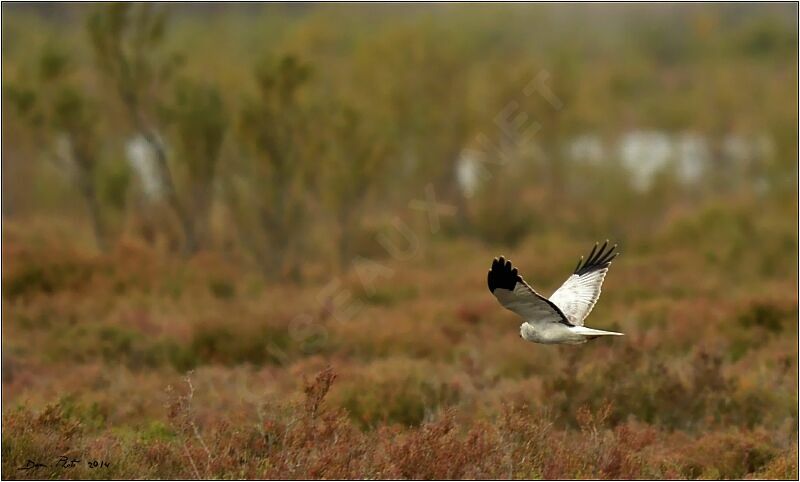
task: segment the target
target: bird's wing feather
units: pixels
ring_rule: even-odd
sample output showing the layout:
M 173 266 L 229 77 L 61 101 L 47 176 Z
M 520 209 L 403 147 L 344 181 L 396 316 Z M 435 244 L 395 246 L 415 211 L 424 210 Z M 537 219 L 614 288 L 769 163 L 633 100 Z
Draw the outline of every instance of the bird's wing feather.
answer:
M 615 251 L 616 245 L 609 247 L 607 240 L 598 251 L 598 244 L 595 245 L 585 262 L 582 256 L 574 272 L 549 298 L 565 315 L 570 323 L 577 326 L 582 326 L 584 321 L 595 305 L 601 293 L 601 287 L 611 262 L 619 253 Z
M 572 325 L 562 311 L 552 302 L 539 294 L 525 282 L 518 272 L 517 268 L 513 267 L 510 261 L 506 260 L 502 257 L 495 258 L 487 278 L 489 289 L 503 306 L 530 322 L 541 323 L 561 323 L 572 327 Z

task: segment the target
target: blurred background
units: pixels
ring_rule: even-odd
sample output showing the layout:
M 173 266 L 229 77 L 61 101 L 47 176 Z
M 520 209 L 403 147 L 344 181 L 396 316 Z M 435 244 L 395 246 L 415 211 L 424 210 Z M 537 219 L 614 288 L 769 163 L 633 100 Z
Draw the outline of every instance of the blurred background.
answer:
M 307 463 L 252 465 L 242 473 L 219 461 L 191 472 L 183 448 L 200 451 L 198 432 L 222 446 L 223 426 L 258 427 L 285 420 L 283 402 L 302 398 L 303 379 L 330 365 L 339 376 L 325 401 L 364 437 L 378 437 L 379 427 L 397 427 L 405 437 L 447 412 L 467 425 L 494 420 L 508 402 L 523 404 L 525 414 L 544 410 L 567 444 L 589 426 L 575 414 L 600 412 L 609 437 L 628 440 L 625 430 L 656 434 L 634 450 L 656 450 L 660 455 L 609 466 L 570 459 L 521 461 L 509 473 L 478 470 L 484 451 L 446 472 L 413 472 L 426 466 L 417 459 L 404 470 L 375 465 L 333 475 L 388 477 L 797 477 L 797 4 L 514 4 L 2 4 L 2 27 L 3 384 L 3 476 L 36 452 L 100 450 L 119 461 L 111 476 L 315 477 Z M 537 290 L 551 294 L 595 241 L 608 238 L 622 246 L 590 325 L 629 334 L 579 347 L 543 347 L 518 341 L 518 320 L 502 310 L 485 288 L 485 273 L 494 255 L 509 255 Z M 194 403 L 178 422 L 165 407 L 190 370 Z M 133 448 L 143 445 L 165 452 L 151 460 Z M 595 456 L 610 457 L 600 441 Z

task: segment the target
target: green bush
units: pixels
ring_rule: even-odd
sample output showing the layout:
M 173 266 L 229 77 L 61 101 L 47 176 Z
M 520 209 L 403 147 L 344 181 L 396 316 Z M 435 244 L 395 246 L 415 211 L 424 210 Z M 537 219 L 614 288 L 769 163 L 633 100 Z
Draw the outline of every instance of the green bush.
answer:
M 405 426 L 417 426 L 443 408 L 454 405 L 459 401 L 461 394 L 457 387 L 439 379 L 430 377 L 431 373 L 422 365 L 417 364 L 391 363 L 395 371 L 380 379 L 367 376 L 358 383 L 345 387 L 336 398 L 337 403 L 346 409 L 351 418 L 367 429 L 386 423 L 391 424 L 395 423 Z M 362 390 L 363 383 L 371 387 L 369 391 Z
M 787 314 L 783 308 L 770 303 L 757 303 L 752 304 L 740 313 L 738 317 L 738 323 L 742 326 L 747 328 L 754 327 L 759 327 L 773 333 L 780 333 L 783 329 L 784 321 L 788 318 Z
M 266 363 L 273 364 L 283 364 L 297 357 L 304 356 L 303 349 L 305 344 L 314 341 L 307 339 L 293 339 L 287 328 L 268 325 L 243 326 L 227 320 L 200 323 L 195 327 L 188 349 L 191 354 L 191 358 L 199 364 L 214 363 L 228 365 L 247 363 L 258 365 Z
M 214 279 L 209 282 L 209 289 L 214 296 L 219 299 L 228 300 L 234 298 L 236 295 L 236 288 L 235 284 L 227 280 L 223 279 Z
M 5 298 L 12 299 L 39 294 L 53 294 L 57 292 L 71 290 L 80 290 L 89 284 L 95 268 L 89 263 L 73 260 L 64 259 L 56 262 L 49 262 L 45 260 L 22 262 L 18 269 L 3 279 L 3 293 Z

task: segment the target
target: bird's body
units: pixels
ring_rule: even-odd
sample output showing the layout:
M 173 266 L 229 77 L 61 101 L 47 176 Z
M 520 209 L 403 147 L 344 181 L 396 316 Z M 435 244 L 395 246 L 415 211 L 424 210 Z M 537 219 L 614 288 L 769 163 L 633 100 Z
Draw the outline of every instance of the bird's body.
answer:
M 563 324 L 542 324 L 532 323 L 525 321 L 520 326 L 520 336 L 527 341 L 544 344 L 581 344 L 600 336 L 609 335 L 622 335 L 621 333 L 597 330 L 586 327 L 578 326 L 569 327 Z
M 524 281 L 512 264 L 503 257 L 495 258 L 487 278 L 489 289 L 503 306 L 519 315 L 525 320 L 520 327 L 520 337 L 528 341 L 545 344 L 582 344 L 589 340 L 602 336 L 618 336 L 623 334 L 584 327 L 583 323 L 599 297 L 601 286 L 610 263 L 619 254 L 614 252 L 616 245 L 606 250 L 608 241 L 598 250 L 596 245 L 585 262 L 582 257 L 574 272 L 567 280 L 549 299 L 540 295 Z

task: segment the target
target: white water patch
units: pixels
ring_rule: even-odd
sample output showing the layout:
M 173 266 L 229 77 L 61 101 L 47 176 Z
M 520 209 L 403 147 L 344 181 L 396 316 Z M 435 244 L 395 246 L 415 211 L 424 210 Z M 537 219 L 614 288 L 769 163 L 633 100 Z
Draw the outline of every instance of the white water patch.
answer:
M 675 154 L 674 158 L 675 170 L 679 182 L 685 185 L 694 185 L 700 182 L 707 173 L 711 160 L 711 154 L 707 141 L 702 137 L 695 134 L 688 133 L 680 136 L 675 140 Z
M 642 193 L 651 189 L 657 176 L 663 173 L 671 173 L 679 184 L 687 187 L 699 185 L 712 174 L 712 163 L 721 162 L 725 169 L 744 175 L 750 168 L 774 158 L 775 152 L 774 140 L 766 134 L 747 136 L 729 134 L 715 141 L 695 132 L 672 133 L 659 130 L 632 130 L 622 134 L 611 142 L 596 134 L 586 133 L 568 139 L 562 147 L 565 161 L 578 170 L 582 166 L 600 166 L 617 161 L 628 172 L 632 187 Z M 486 160 L 487 155 L 485 151 L 464 149 L 457 167 L 457 180 L 465 196 L 472 196 L 486 179 L 488 167 L 489 177 L 494 170 L 505 169 L 509 163 L 489 164 Z M 517 152 L 504 152 L 505 157 L 518 161 L 536 162 L 541 156 L 535 153 L 537 145 L 529 142 L 524 156 Z M 713 144 L 719 147 L 721 156 L 717 162 L 713 159 Z M 495 150 L 493 159 L 500 159 L 500 152 Z
M 137 136 L 129 140 L 126 146 L 126 157 L 129 164 L 137 176 L 140 182 L 146 198 L 151 201 L 159 200 L 163 197 L 164 191 L 158 171 L 156 163 L 156 155 L 152 146 L 142 136 Z
M 469 198 L 473 196 L 478 188 L 481 180 L 478 171 L 479 168 L 477 159 L 473 155 L 468 152 L 463 152 L 458 162 L 456 171 L 457 181 L 465 197 Z
M 568 142 L 566 150 L 568 158 L 572 161 L 580 163 L 584 163 L 592 165 L 600 165 L 607 160 L 607 153 L 602 140 L 599 136 L 591 134 L 583 134 L 572 139 Z
M 618 151 L 622 165 L 630 174 L 633 188 L 641 192 L 646 192 L 651 188 L 654 178 L 666 168 L 674 154 L 674 147 L 670 138 L 667 134 L 657 131 L 633 131 L 623 135 L 618 144 Z
M 76 169 L 75 160 L 73 157 L 73 148 L 72 141 L 69 135 L 60 132 L 55 139 L 53 150 L 56 159 L 61 165 L 70 175 L 74 175 Z

